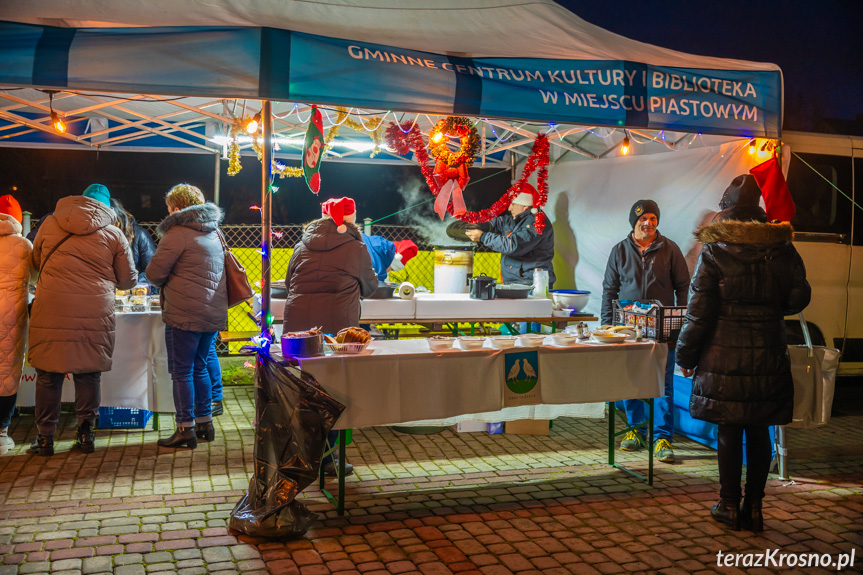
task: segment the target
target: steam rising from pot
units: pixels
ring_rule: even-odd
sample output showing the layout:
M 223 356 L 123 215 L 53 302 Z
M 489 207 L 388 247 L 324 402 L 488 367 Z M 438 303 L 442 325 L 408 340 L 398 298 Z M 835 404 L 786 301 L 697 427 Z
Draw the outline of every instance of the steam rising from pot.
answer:
M 433 196 L 424 181 L 417 178 L 412 178 L 399 185 L 399 192 L 404 201 L 399 209 L 404 209 L 410 206 L 417 206 L 397 215 L 399 223 L 412 227 L 428 246 L 449 246 L 460 243 L 446 235 L 446 228 L 454 220 L 448 214 L 444 220 L 440 220 L 433 208 Z

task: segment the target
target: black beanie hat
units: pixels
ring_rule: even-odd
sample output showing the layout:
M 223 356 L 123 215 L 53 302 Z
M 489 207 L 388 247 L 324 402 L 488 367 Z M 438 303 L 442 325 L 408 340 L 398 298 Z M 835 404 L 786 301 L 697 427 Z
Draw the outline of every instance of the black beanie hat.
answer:
M 655 201 L 646 199 L 636 201 L 631 208 L 629 216 L 629 220 L 632 227 L 634 229 L 637 221 L 644 213 L 652 213 L 656 215 L 658 223 L 660 217 L 660 210 Z

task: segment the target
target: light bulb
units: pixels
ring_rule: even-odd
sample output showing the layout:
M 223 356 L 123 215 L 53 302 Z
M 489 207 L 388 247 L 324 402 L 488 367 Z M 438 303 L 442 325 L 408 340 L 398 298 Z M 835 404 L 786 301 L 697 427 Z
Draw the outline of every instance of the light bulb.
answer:
M 259 112 L 247 122 L 245 128 L 246 132 L 250 134 L 256 134 L 258 131 L 261 118 L 261 113 Z
M 622 141 L 620 148 L 620 150 L 622 155 L 626 155 L 629 153 L 630 149 L 630 142 L 628 136 L 625 136 L 625 137 Z
M 60 118 L 57 113 L 52 110 L 51 113 L 51 119 L 55 130 L 60 133 L 64 133 L 67 129 L 65 124 Z
M 439 143 L 444 137 L 444 136 L 442 132 L 437 132 L 432 138 L 432 142 Z
M 755 154 L 757 146 L 756 138 L 755 140 L 754 138 L 750 140 L 749 145 L 749 149 L 748 153 L 751 155 Z

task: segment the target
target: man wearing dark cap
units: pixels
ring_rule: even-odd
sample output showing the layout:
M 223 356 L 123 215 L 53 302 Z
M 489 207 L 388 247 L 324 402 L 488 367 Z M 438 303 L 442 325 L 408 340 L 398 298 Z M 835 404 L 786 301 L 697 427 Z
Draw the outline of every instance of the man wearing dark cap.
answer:
M 603 293 L 601 311 L 601 320 L 603 325 L 614 325 L 612 302 L 616 299 L 641 301 L 659 300 L 663 306 L 686 306 L 690 277 L 689 271 L 683 255 L 677 244 L 657 232 L 661 211 L 655 201 L 647 199 L 634 202 L 629 214 L 629 220 L 634 229 L 625 239 L 614 246 L 609 257 L 603 282 Z M 673 439 L 673 375 L 675 355 L 674 349 L 670 349 L 666 366 L 664 396 L 655 400 L 654 435 L 656 458 L 664 462 L 674 462 L 674 457 L 671 443 Z M 624 400 L 623 405 L 630 426 L 642 424 L 647 420 L 644 401 L 636 400 Z M 642 433 L 634 431 L 627 433 L 620 447 L 626 451 L 636 451 L 647 444 Z

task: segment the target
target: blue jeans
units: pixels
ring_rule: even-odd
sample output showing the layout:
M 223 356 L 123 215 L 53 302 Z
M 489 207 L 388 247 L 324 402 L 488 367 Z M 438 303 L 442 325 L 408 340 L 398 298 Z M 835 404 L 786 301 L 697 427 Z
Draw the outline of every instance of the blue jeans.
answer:
M 674 406 L 673 397 L 673 383 L 675 360 L 675 350 L 669 350 L 666 365 L 664 387 L 664 396 L 654 399 L 654 442 L 663 439 L 673 442 L 674 425 L 673 410 Z M 648 407 L 646 403 L 640 400 L 626 400 L 616 403 L 618 409 L 622 403 L 630 426 L 637 425 L 645 422 L 648 417 Z
M 192 332 L 166 326 L 165 336 L 168 355 L 168 366 L 172 377 L 174 402 L 176 413 L 176 422 L 178 427 L 191 427 L 193 422 L 203 423 L 211 421 L 211 401 L 212 387 L 207 365 L 207 359 L 217 332 Z
M 0 429 L 5 429 L 9 427 L 14 410 L 16 406 L 17 392 L 9 396 L 0 396 Z
M 217 338 L 214 336 L 207 358 L 207 369 L 211 383 L 211 400 L 215 402 L 221 402 L 223 399 L 222 378 L 221 367 L 216 352 L 216 344 Z

